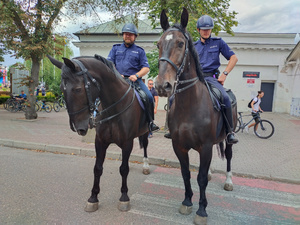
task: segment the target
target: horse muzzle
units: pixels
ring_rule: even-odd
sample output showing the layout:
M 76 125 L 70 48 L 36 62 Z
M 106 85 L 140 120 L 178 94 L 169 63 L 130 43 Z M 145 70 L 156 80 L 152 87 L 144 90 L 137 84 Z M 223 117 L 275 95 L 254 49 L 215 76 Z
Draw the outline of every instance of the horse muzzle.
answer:
M 79 128 L 78 129 L 74 126 L 76 125 L 71 121 L 71 117 L 69 120 L 70 129 L 74 132 L 76 132 L 79 134 L 77 135 L 85 136 L 87 133 L 87 129 Z
M 157 91 L 159 96 L 163 97 L 167 97 L 171 95 L 173 88 L 170 82 L 162 80 L 162 81 L 157 80 L 159 81 L 155 82 L 155 88 Z

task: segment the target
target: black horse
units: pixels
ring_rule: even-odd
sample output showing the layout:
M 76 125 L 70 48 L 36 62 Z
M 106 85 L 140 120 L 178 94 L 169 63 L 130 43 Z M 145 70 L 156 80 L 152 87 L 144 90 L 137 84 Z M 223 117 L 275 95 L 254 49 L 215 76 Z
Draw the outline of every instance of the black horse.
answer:
M 174 151 L 180 162 L 182 176 L 184 181 L 185 191 L 185 197 L 179 210 L 183 214 L 190 214 L 192 211 L 192 198 L 193 194 L 190 181 L 189 158 L 188 153 L 191 148 L 200 153 L 200 165 L 197 180 L 200 190 L 199 210 L 197 210 L 194 222 L 196 224 L 206 224 L 207 220 L 206 206 L 207 208 L 206 189 L 208 182 L 208 174 L 212 156 L 212 150 L 214 143 L 219 145 L 224 153 L 223 141 L 226 137 L 222 114 L 214 108 L 210 94 L 204 80 L 197 53 L 195 49 L 190 35 L 186 32 L 186 28 L 188 21 L 188 11 L 184 9 L 181 16 L 181 24 L 176 24 L 170 28 L 164 9 L 161 14 L 160 22 L 164 32 L 158 43 L 159 53 L 159 75 L 156 81 L 156 87 L 160 96 L 175 96 L 168 115 L 168 123 Z M 232 145 L 226 144 L 225 154 L 227 161 L 227 175 L 226 186 L 232 186 L 230 167 L 230 163 L 232 155 Z M 236 126 L 236 113 L 237 109 L 235 104 L 233 108 L 234 126 Z
M 122 181 L 120 203 L 118 207 L 120 211 L 128 211 L 130 208 L 130 200 L 128 196 L 127 177 L 129 173 L 129 166 L 128 162 L 133 146 L 133 139 L 139 136 L 140 147 L 144 149 L 144 164 L 147 175 L 149 168 L 147 156 L 148 136 L 149 132 L 145 114 L 136 97 L 134 89 L 116 72 L 112 63 L 102 57 L 97 56 L 101 61 L 93 57 L 80 57 L 72 59 L 63 58 L 63 63 L 49 56 L 48 57 L 55 66 L 61 69 L 61 86 L 65 99 L 69 116 L 70 128 L 80 135 L 86 135 L 88 129 L 91 122 L 91 117 L 95 109 L 95 104 L 96 98 L 100 98 L 100 114 L 96 120 L 96 135 L 95 140 L 96 160 L 94 168 L 94 184 L 85 210 L 92 213 L 98 209 L 98 195 L 100 191 L 100 180 L 103 170 L 103 166 L 108 146 L 112 143 L 117 144 L 122 150 L 122 163 L 120 167 L 120 173 L 122 177 Z

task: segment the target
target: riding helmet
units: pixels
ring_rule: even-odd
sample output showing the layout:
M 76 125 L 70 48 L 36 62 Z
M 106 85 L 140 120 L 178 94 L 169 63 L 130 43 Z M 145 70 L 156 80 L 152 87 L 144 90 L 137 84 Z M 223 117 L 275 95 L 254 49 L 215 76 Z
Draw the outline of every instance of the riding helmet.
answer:
M 136 36 L 138 35 L 138 31 L 135 25 L 131 23 L 128 23 L 124 25 L 122 29 L 122 34 L 125 32 L 132 33 L 136 35 Z
M 206 15 L 204 15 L 200 17 L 197 22 L 197 28 L 200 29 L 206 30 L 211 29 L 215 28 L 214 27 L 214 23 L 213 20 L 210 16 Z

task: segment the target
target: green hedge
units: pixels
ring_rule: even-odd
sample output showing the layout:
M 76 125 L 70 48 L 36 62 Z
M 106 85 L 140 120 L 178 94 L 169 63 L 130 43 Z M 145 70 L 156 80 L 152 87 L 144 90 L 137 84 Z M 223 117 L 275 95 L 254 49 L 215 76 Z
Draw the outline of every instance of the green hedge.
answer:
M 6 100 L 10 98 L 10 96 L 2 95 L 0 97 L 0 104 L 4 104 L 2 103 L 6 102 Z

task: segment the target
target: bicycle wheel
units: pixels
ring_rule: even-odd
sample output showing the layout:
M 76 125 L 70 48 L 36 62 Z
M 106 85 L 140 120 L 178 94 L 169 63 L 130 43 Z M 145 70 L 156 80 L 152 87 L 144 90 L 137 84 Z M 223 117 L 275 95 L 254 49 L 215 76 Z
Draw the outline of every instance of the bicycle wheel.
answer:
M 39 105 L 40 104 L 35 103 L 35 111 L 38 112 L 40 108 Z
M 16 103 L 11 101 L 11 102 L 8 103 L 7 110 L 11 112 L 16 112 L 17 108 Z
M 59 104 L 62 109 L 63 106 L 66 110 L 67 109 L 65 100 L 63 99 L 62 98 L 60 103 L 61 104 Z
M 44 108 L 47 113 L 50 113 L 52 110 L 52 108 L 50 104 L 46 104 L 45 103 Z
M 270 137 L 274 134 L 274 127 L 272 123 L 270 121 L 266 120 L 261 120 L 255 124 L 254 128 L 254 132 L 259 138 L 266 139 Z
M 55 112 L 59 112 L 61 107 L 60 107 L 58 102 L 54 102 L 53 104 L 53 108 Z
M 10 101 L 8 98 L 3 105 L 4 107 L 4 109 L 8 110 L 8 106 Z
M 22 103 L 20 107 L 23 112 L 26 112 L 27 109 L 27 105 L 23 104 Z
M 42 101 L 38 101 L 37 103 L 39 107 L 38 106 L 39 111 L 42 111 L 43 107 L 43 102 Z
M 239 118 L 237 120 L 237 124 L 235 129 L 234 132 L 237 133 L 240 131 L 241 127 L 241 122 Z

